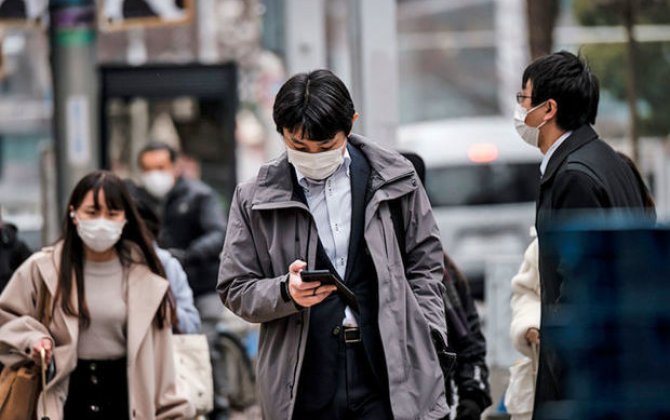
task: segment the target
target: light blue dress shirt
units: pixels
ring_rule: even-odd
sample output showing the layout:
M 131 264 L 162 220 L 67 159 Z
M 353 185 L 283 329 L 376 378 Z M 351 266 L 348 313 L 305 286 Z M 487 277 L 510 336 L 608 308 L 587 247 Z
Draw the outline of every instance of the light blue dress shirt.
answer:
M 303 188 L 309 209 L 316 224 L 320 240 L 327 255 L 340 277 L 344 279 L 347 265 L 352 213 L 350 171 L 351 158 L 347 149 L 345 148 L 343 164 L 329 177 L 319 181 L 306 178 L 298 169 L 294 167 L 299 185 Z M 350 308 L 346 307 L 343 325 L 350 326 L 357 326 L 357 322 Z

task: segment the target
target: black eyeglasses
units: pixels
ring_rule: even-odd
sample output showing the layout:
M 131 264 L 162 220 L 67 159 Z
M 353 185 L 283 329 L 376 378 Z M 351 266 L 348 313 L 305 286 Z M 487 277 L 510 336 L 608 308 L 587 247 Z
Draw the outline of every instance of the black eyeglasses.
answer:
M 524 95 L 520 92 L 517 92 L 516 95 L 516 100 L 518 104 L 520 104 L 522 103 L 524 99 L 528 98 L 532 98 L 530 97 L 532 96 Z

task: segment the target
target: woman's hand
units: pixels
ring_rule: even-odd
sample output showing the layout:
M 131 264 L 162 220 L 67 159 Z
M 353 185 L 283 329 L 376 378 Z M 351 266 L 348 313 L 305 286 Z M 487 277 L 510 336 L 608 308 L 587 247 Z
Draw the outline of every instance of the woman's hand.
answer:
M 533 327 L 528 329 L 525 335 L 525 339 L 527 340 L 529 344 L 534 344 L 539 345 L 540 343 L 540 331 L 536 328 Z
M 36 365 L 41 366 L 41 361 L 40 352 L 43 348 L 45 351 L 45 362 L 48 367 L 51 360 L 52 355 L 53 345 L 52 340 L 48 338 L 42 338 L 32 347 L 32 351 L 31 356 Z

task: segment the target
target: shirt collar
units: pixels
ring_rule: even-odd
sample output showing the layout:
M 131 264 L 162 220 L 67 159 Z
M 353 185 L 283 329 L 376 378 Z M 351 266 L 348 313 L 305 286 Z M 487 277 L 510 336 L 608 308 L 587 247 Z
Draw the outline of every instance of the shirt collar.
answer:
M 320 181 L 310 179 L 305 177 L 298 169 L 298 168 L 292 165 L 295 171 L 298 184 L 307 189 L 309 184 L 318 184 L 326 180 L 325 179 Z M 351 158 L 347 147 L 345 146 L 344 156 L 342 164 L 338 168 L 329 178 L 333 176 L 344 169 L 346 171 L 346 175 L 350 177 L 350 168 Z
M 540 166 L 540 172 L 543 177 L 548 165 L 549 161 L 554 153 L 560 146 L 572 133 L 572 131 L 567 131 L 557 139 L 547 151 L 547 152 L 544 156 Z

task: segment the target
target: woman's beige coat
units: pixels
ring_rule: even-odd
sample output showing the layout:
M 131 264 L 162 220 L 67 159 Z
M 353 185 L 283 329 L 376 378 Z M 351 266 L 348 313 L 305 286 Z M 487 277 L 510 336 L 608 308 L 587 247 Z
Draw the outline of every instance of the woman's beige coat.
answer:
M 37 297 L 43 283 L 52 297 L 56 291 L 57 273 L 62 247 L 60 243 L 35 254 L 17 270 L 0 297 L 0 363 L 10 366 L 29 358 L 32 346 L 43 337 L 50 337 L 55 343 L 54 353 L 56 373 L 40 398 L 38 409 L 38 419 L 42 414 L 42 398 L 46 399 L 47 415 L 53 420 L 61 420 L 68 389 L 69 377 L 77 365 L 77 345 L 79 334 L 78 318 L 65 315 L 60 304 L 55 305 L 52 322 L 47 329 L 35 319 Z M 182 395 L 177 395 L 171 331 L 169 327 L 158 329 L 152 320 L 168 288 L 168 281 L 154 274 L 143 264 L 132 264 L 128 269 L 127 369 L 129 392 L 130 419 L 137 420 L 192 418 L 195 410 Z

